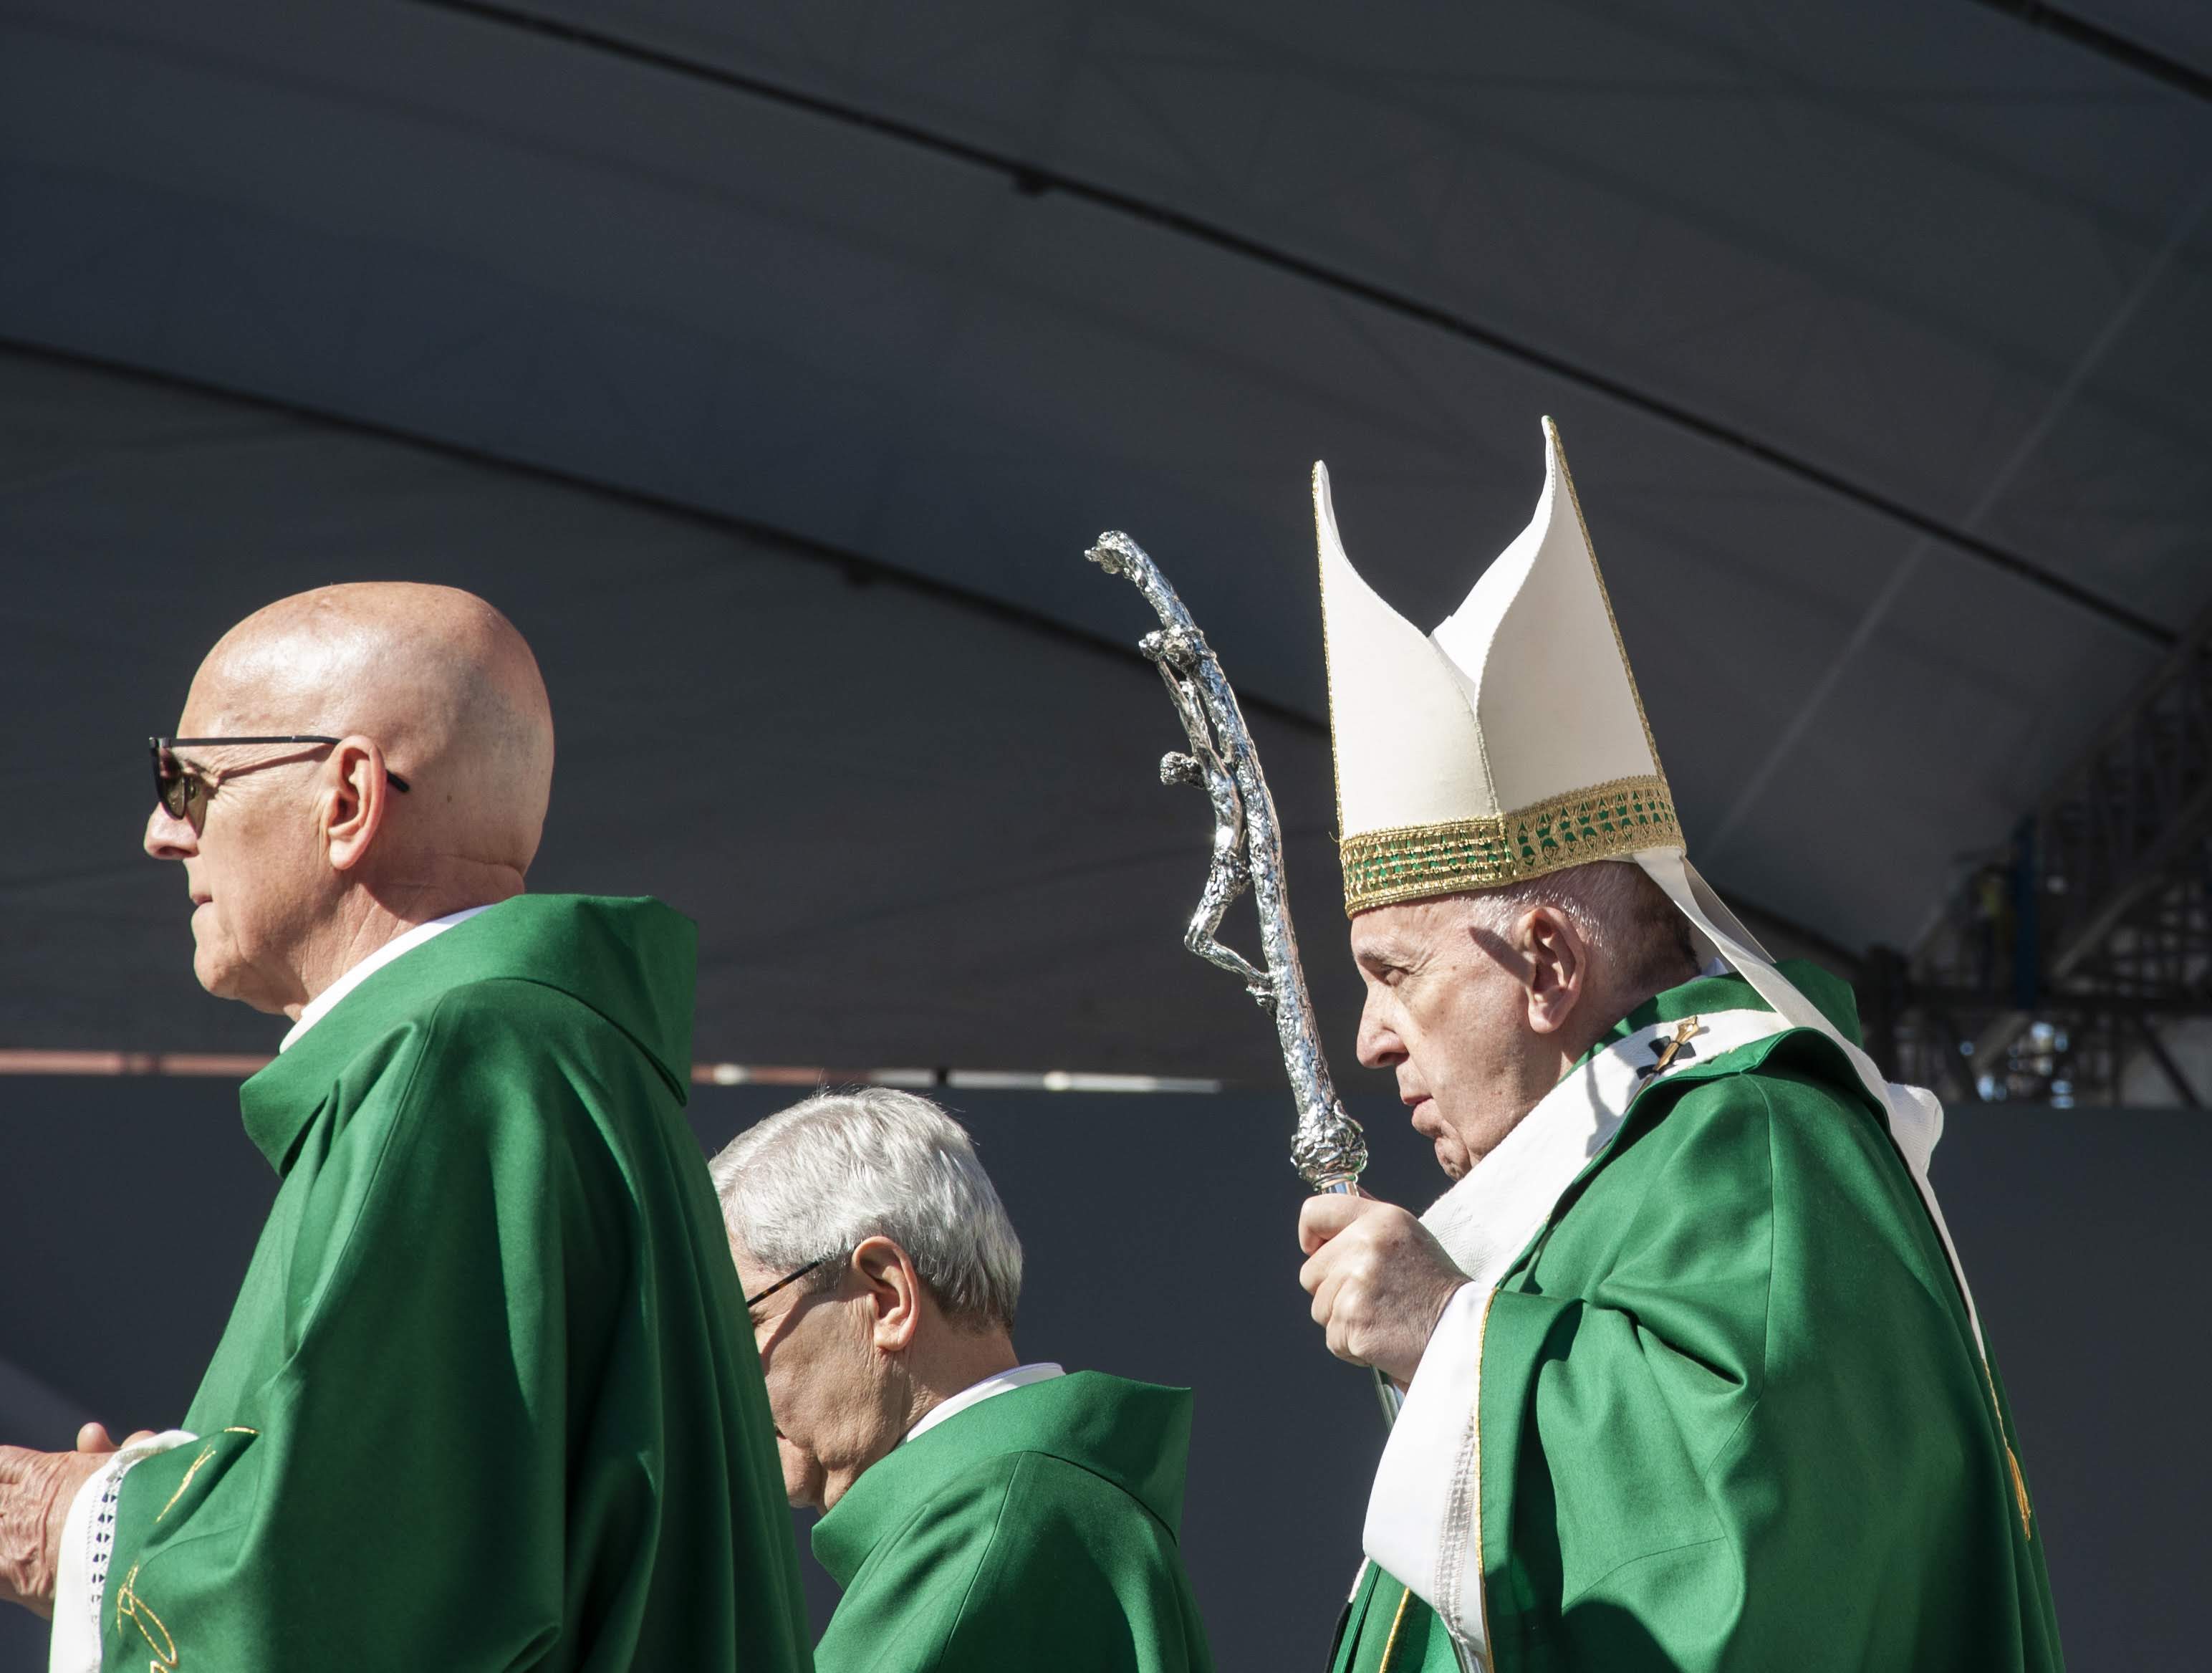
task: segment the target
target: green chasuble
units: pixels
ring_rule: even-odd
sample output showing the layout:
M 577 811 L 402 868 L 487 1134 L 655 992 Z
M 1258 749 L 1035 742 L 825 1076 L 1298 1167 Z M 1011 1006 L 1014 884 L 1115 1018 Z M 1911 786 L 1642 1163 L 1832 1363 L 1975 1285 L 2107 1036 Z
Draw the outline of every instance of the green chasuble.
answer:
M 1376 1476 L 1361 1572 L 1332 1665 L 1345 1673 L 1478 1666 L 1499 1670 L 2050 1670 L 2062 1664 L 2043 1546 L 2000 1378 L 1984 1357 L 1943 1241 L 1887 1123 L 1839 1046 L 1815 1030 L 1788 1027 L 1730 975 L 1672 989 L 1627 1019 L 1424 1219 L 1471 1275 L 1432 1335 Z M 1790 977 L 1850 1039 L 1857 1034 L 1849 989 L 1812 965 L 1793 964 Z
M 246 1130 L 283 1178 L 238 1302 L 184 1426 L 198 1439 L 140 1463 L 121 1478 L 100 1621 L 104 1669 L 125 1673 L 264 1673 L 557 1670 L 797 1670 L 806 1665 L 803 1603 L 762 1378 L 708 1172 L 681 1111 L 688 1080 L 696 935 L 690 922 L 654 901 L 521 896 L 459 923 L 374 970 L 241 1091 Z M 178 1204 L 178 1235 L 190 1237 L 191 1204 Z M 159 1305 L 155 1274 L 134 1305 Z
M 815 1526 L 812 1548 L 845 1593 L 815 1653 L 821 1673 L 1206 1673 L 1211 1656 L 1176 1544 L 1190 1421 L 1190 1394 L 1083 1371 L 997 1393 L 905 1442 L 866 1471 Z

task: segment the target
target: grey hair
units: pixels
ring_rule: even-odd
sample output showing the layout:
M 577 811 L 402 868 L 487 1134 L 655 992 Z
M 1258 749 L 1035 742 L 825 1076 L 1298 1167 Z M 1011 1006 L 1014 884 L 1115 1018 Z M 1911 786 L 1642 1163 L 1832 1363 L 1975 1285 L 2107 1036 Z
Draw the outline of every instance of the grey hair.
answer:
M 907 1252 L 924 1285 L 950 1319 L 969 1326 L 1012 1329 L 1021 1287 L 1024 1259 L 1018 1238 L 965 1129 L 929 1098 L 890 1087 L 864 1087 L 817 1094 L 742 1132 L 711 1161 L 710 1172 L 732 1239 L 758 1265 L 793 1270 L 817 1260 L 830 1263 L 805 1281 L 809 1288 L 828 1288 L 840 1277 L 834 1262 L 873 1235 L 888 1238 Z
M 1644 995 L 1663 990 L 1696 975 L 1699 962 L 1689 923 L 1655 881 L 1633 861 L 1609 860 L 1570 867 L 1518 882 L 1463 895 L 1484 926 L 1503 934 L 1520 914 L 1534 906 L 1550 906 L 1565 915 L 1614 972 L 1612 979 Z

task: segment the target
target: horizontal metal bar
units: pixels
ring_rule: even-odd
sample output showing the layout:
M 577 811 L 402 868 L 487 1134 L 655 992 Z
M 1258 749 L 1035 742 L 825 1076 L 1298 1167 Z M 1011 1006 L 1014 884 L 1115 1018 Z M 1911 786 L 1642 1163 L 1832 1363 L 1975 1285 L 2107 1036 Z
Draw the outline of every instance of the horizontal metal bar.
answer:
M 769 1066 L 699 1062 L 690 1069 L 693 1084 L 717 1086 L 761 1085 L 807 1089 L 860 1085 L 964 1090 L 1133 1094 L 1214 1094 L 1228 1089 L 1229 1083 L 1212 1078 L 1087 1071 L 966 1069 L 946 1068 L 844 1069 L 817 1066 Z M 146 1076 L 246 1079 L 273 1061 L 266 1055 L 0 1048 L 0 1075 L 52 1076 Z
M 1942 1013 L 1953 1019 L 2020 1017 L 2021 1027 L 2033 1019 L 2179 1019 L 2212 1017 L 2212 995 L 2200 991 L 2158 995 L 2100 995 L 2057 991 L 2039 995 L 2032 1011 L 2024 1013 L 1999 996 L 1970 989 L 1912 984 L 1899 1013 L 1900 1025 L 1914 1018 L 1914 1013 Z

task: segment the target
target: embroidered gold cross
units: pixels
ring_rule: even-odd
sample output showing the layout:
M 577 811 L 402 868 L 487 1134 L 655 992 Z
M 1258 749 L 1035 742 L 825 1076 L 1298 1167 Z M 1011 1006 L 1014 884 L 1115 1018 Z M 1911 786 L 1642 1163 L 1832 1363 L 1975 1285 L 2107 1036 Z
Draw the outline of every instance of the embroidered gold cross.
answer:
M 1674 1062 L 1678 1056 L 1696 1056 L 1695 1049 L 1688 1044 L 1692 1038 L 1700 1029 L 1700 1018 L 1693 1015 L 1678 1024 L 1672 1039 L 1659 1051 L 1655 1062 L 1639 1072 L 1639 1080 L 1649 1079 L 1662 1072 Z

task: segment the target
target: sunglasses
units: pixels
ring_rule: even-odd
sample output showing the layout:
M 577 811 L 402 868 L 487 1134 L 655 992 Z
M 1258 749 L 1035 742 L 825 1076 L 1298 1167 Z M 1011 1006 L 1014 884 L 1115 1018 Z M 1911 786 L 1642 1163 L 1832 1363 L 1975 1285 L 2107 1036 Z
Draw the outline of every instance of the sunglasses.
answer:
M 806 1263 L 751 1296 L 745 1298 L 744 1305 L 748 1310 L 839 1256 L 825 1256 Z
M 225 779 L 268 765 L 282 764 L 275 761 L 244 764 L 226 770 L 204 768 L 179 757 L 173 751 L 178 745 L 336 745 L 343 740 L 319 734 L 240 737 L 149 738 L 154 779 L 159 802 L 173 818 L 189 823 L 197 834 L 203 830 L 207 805 Z M 385 777 L 395 789 L 404 793 L 410 788 L 406 781 L 387 768 Z

